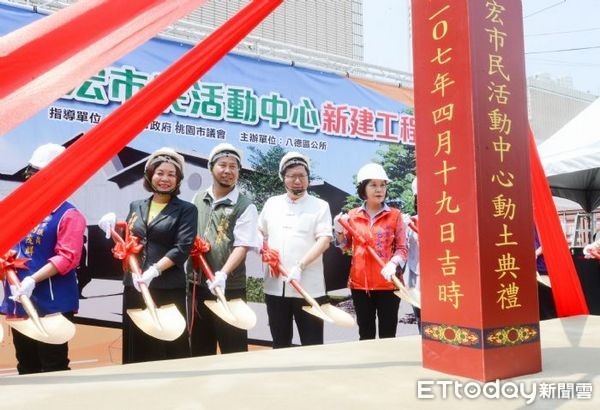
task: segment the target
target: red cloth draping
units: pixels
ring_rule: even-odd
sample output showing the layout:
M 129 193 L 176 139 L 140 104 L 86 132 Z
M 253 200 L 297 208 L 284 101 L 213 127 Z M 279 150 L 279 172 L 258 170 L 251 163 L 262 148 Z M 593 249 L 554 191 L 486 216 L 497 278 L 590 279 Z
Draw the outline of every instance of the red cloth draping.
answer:
M 0 134 L 5 133 L 106 67 L 160 32 L 166 27 L 203 4 L 207 0 L 188 0 L 184 1 L 162 0 L 88 0 L 78 2 L 55 13 L 31 23 L 0 38 Z
M 537 150 L 533 134 L 530 129 L 529 135 L 531 176 L 534 216 L 535 222 L 543 249 L 543 254 L 552 286 L 552 291 L 558 317 L 564 317 L 583 314 L 589 314 L 589 312 L 581 286 L 558 216 L 549 187 Z
M 24 236 L 41 220 L 65 200 L 91 177 L 149 124 L 192 85 L 280 4 L 283 0 L 256 0 L 251 2 L 199 44 L 192 49 L 73 144 L 46 167 L 37 173 L 0 202 L 0 224 L 2 231 L 0 238 L 0 254 L 8 250 Z

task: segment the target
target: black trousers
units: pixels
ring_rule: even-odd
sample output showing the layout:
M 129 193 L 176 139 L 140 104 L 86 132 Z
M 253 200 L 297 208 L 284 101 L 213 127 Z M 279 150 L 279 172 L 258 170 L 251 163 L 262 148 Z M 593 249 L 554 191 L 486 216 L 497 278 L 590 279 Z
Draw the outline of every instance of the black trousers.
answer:
M 17 369 L 19 374 L 28 374 L 66 370 L 70 370 L 69 365 L 70 361 L 68 357 L 68 343 L 58 345 L 45 343 L 32 339 L 14 329 L 11 330 L 13 337 L 13 343 L 16 351 Z M 74 314 L 70 312 L 61 314 L 72 322 Z
M 301 308 L 305 306 L 309 305 L 304 299 L 298 298 L 288 298 L 279 296 L 265 295 L 265 299 L 274 349 L 288 347 L 292 346 L 293 330 L 293 323 L 295 319 L 302 345 L 314 345 L 323 344 L 324 338 L 324 328 L 322 320 L 308 313 Z M 316 298 L 319 304 L 324 303 L 326 298 Z
M 225 322 L 212 312 L 204 303 L 205 300 L 216 300 L 216 296 L 213 295 L 208 288 L 201 286 L 195 285 L 196 291 L 195 304 L 190 299 L 190 305 L 193 309 L 193 325 L 191 333 L 191 348 L 192 356 L 205 356 L 217 354 L 217 346 L 222 354 L 248 351 L 248 336 L 247 331 L 233 326 Z M 246 302 L 246 289 L 226 289 L 225 294 L 227 300 L 236 299 L 240 298 Z M 193 289 L 190 289 L 189 295 L 192 295 Z
M 412 308 L 415 316 L 416 322 L 416 324 L 418 328 L 419 334 L 423 334 L 421 332 L 421 309 L 414 306 Z
M 126 312 L 130 308 L 146 308 L 141 294 L 132 286 L 125 286 L 123 297 L 123 351 L 122 360 L 123 364 L 149 361 L 173 359 L 190 357 L 190 353 L 187 326 L 183 334 L 173 341 L 163 341 L 146 334 L 135 325 Z M 184 318 L 186 317 L 186 289 L 151 289 L 151 295 L 157 307 L 171 304 L 175 305 Z
M 377 327 L 378 327 L 379 338 L 395 338 L 398 321 L 398 312 L 400 300 L 391 290 L 372 290 L 368 291 L 351 289 L 351 293 L 357 318 L 357 323 L 359 327 L 359 336 L 360 340 L 375 339 Z
M 540 320 L 547 320 L 556 318 L 557 316 L 554 300 L 551 288 L 541 284 L 538 280 L 537 284 L 538 290 L 539 314 Z M 540 272 L 540 275 L 547 275 L 547 272 Z

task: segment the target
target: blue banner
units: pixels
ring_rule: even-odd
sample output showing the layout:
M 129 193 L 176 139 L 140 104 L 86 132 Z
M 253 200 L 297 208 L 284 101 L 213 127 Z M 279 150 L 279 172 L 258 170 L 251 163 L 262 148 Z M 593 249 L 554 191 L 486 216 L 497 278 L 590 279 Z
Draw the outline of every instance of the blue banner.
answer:
M 414 144 L 414 119 L 406 111 L 406 106 L 340 76 L 237 55 L 229 54 L 155 120 L 132 142 L 131 147 L 148 152 L 162 146 L 170 146 L 176 149 L 206 155 L 216 143 L 227 141 L 246 151 L 251 146 L 264 150 L 276 145 L 306 154 L 313 162 L 314 172 L 329 183 L 347 191 L 353 191 L 349 171 L 353 172 L 374 157 L 381 144 Z M 0 174 L 11 174 L 22 167 L 35 147 L 44 142 L 64 143 L 79 133 L 86 132 L 192 47 L 162 39 L 153 39 L 102 71 L 3 137 L 0 146 L 3 152 L 12 152 L 0 163 Z M 7 6 L 0 6 L 0 33 L 5 34 L 39 18 L 39 14 Z

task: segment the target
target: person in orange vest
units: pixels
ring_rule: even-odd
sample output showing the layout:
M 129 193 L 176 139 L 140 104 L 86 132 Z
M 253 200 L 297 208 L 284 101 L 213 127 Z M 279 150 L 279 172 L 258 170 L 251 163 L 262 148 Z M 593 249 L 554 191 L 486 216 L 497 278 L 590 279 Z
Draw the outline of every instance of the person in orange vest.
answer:
M 397 269 L 405 266 L 407 256 L 406 234 L 401 211 L 390 207 L 385 202 L 389 179 L 383 167 L 378 164 L 370 163 L 363 166 L 357 173 L 357 191 L 360 198 L 364 201 L 362 205 L 349 211 L 348 214 L 340 214 L 335 217 L 334 222 L 335 239 L 339 248 L 352 250 L 352 262 L 348 285 L 351 292 L 358 323 L 360 340 L 376 338 L 376 329 L 380 338 L 388 338 L 395 337 L 398 321 L 398 312 L 400 300 L 394 293 L 395 287 L 390 278 L 397 273 Z M 338 221 L 343 218 L 350 221 L 359 233 L 368 240 L 382 259 L 388 261 L 382 269 L 361 243 L 353 240 Z

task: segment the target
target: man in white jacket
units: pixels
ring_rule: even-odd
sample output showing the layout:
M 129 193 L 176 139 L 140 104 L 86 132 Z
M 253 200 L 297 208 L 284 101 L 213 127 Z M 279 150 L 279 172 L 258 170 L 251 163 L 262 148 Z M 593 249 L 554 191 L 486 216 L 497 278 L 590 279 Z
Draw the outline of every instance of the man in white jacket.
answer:
M 279 172 L 286 189 L 286 193 L 268 199 L 259 217 L 258 226 L 270 248 L 279 252 L 281 262 L 289 274 L 287 278 L 275 277 L 267 273 L 264 284 L 265 298 L 274 348 L 291 347 L 293 334 L 293 323 L 295 319 L 302 345 L 323 344 L 323 322 L 301 309 L 306 304 L 302 296 L 288 283 L 293 279 L 297 280 L 306 291 L 321 304 L 327 298 L 326 294 L 322 254 L 329 247 L 332 237 L 332 221 L 328 203 L 307 193 L 310 171 L 310 160 L 305 156 L 296 152 L 288 152 L 280 161 Z

